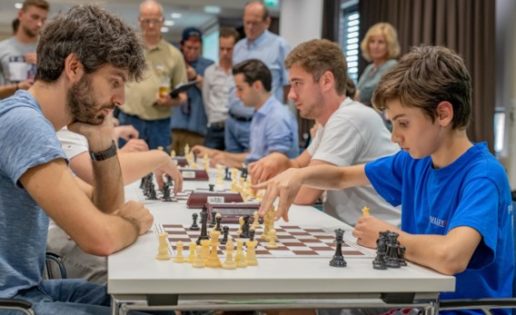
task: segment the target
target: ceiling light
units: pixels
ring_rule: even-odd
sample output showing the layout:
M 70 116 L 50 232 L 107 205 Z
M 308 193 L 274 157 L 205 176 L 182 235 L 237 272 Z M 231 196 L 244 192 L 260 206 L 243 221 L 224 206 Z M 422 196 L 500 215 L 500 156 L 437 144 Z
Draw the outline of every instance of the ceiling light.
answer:
M 169 32 L 170 29 L 167 27 L 163 26 L 162 28 L 161 26 L 161 33 L 165 33 Z
M 165 26 L 172 26 L 176 23 L 172 20 L 165 20 L 164 23 Z
M 14 4 L 14 5 L 16 9 L 21 9 L 23 5 L 22 3 L 18 2 Z
M 207 13 L 212 14 L 219 14 L 221 12 L 221 8 L 218 6 L 212 5 L 208 5 L 204 7 L 204 11 Z
M 177 13 L 175 12 L 170 14 L 173 19 L 179 19 L 183 16 L 182 15 L 181 13 Z

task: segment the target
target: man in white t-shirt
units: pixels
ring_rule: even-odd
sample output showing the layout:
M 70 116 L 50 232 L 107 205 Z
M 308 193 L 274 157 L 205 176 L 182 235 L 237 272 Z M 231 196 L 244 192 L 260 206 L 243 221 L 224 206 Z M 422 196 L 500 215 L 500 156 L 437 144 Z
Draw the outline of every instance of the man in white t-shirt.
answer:
M 364 163 L 382 156 L 390 155 L 398 151 L 399 147 L 390 141 L 390 135 L 379 114 L 372 109 L 347 97 L 346 93 L 349 83 L 346 60 L 338 45 L 326 40 L 313 40 L 298 45 L 288 56 L 285 63 L 289 71 L 289 79 L 291 87 L 288 97 L 294 102 L 302 117 L 315 120 L 320 125 L 310 146 L 298 158 L 290 160 L 281 155 L 276 154 L 270 155 L 250 165 L 250 172 L 254 183 L 261 182 L 289 168 L 299 168 L 312 165 L 327 164 L 342 166 Z M 324 207 L 325 212 L 353 226 L 362 214 L 361 209 L 366 205 L 375 216 L 394 224 L 400 224 L 400 211 L 387 203 L 369 186 L 327 192 Z M 322 196 L 324 191 L 304 186 L 296 196 L 295 204 L 312 204 Z

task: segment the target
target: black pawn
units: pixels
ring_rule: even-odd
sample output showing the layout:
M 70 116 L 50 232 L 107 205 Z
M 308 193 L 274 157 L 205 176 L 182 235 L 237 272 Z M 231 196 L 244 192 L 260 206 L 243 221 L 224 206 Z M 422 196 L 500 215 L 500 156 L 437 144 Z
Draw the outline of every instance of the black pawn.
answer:
M 201 233 L 197 241 L 197 245 L 200 245 L 201 241 L 202 240 L 207 239 L 205 240 L 209 239 L 207 228 L 208 213 L 205 207 L 203 210 L 201 213 Z
M 219 214 L 218 213 L 215 217 L 216 224 L 214 230 L 215 228 L 215 230 L 220 232 L 221 230 L 221 224 L 222 216 Z
M 404 256 L 405 254 L 406 248 L 404 246 L 400 245 L 398 248 L 398 260 L 400 264 L 400 266 L 407 266 L 407 264 Z
M 242 231 L 240 235 L 238 236 L 241 238 L 249 238 L 250 223 L 249 222 L 250 217 L 248 215 L 243 217 L 244 222 L 242 226 Z
M 225 181 L 229 181 L 231 180 L 230 171 L 229 173 L 229 169 L 227 166 L 225 169 L 225 175 L 224 179 Z
M 345 267 L 348 265 L 347 264 L 342 253 L 342 249 L 343 237 L 344 231 L 341 229 L 337 229 L 336 231 L 335 229 L 336 239 L 336 251 L 333 257 L 329 263 L 330 266 L 335 267 Z
M 209 224 L 210 229 L 211 228 L 215 226 L 216 224 L 216 218 L 217 212 L 213 211 L 211 213 L 211 220 Z
M 223 233 L 223 237 L 221 241 L 219 242 L 224 245 L 227 243 L 229 234 L 229 228 L 228 226 L 224 226 L 223 228 L 222 226 Z
M 215 191 L 214 190 L 215 185 L 213 184 L 209 184 L 209 191 L 211 192 Z
M 148 184 L 147 196 L 146 194 L 147 198 L 147 199 L 152 200 L 158 200 L 157 195 L 153 181 Z
M 170 185 L 168 183 L 164 183 L 163 185 L 162 194 L 163 197 L 162 198 L 163 201 L 170 202 L 172 201 L 170 194 Z
M 189 229 L 190 230 L 199 230 L 200 228 L 198 224 L 197 225 L 198 214 L 193 212 L 192 217 L 193 222 Z
M 248 169 L 245 167 L 241 169 L 241 178 L 244 178 L 242 179 L 247 180 L 248 173 Z

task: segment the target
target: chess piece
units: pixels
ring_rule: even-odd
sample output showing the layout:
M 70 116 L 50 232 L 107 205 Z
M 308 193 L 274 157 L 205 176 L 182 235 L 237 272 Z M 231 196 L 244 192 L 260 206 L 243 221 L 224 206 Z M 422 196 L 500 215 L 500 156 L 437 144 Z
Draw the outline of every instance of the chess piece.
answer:
M 223 232 L 223 237 L 220 243 L 223 245 L 225 245 L 228 241 L 229 231 L 229 227 L 227 226 L 225 226 L 222 228 Z
M 216 224 L 216 220 L 217 212 L 213 211 L 211 213 L 211 221 L 209 225 L 210 228 L 214 227 Z
M 243 241 L 241 240 L 237 240 L 237 249 L 235 257 L 235 262 L 237 267 L 239 268 L 243 268 L 247 267 L 247 265 L 246 256 L 244 255 L 243 248 Z
M 400 266 L 407 266 L 407 263 L 404 256 L 405 254 L 406 249 L 405 246 L 399 245 L 398 250 L 398 261 L 399 259 Z
M 242 231 L 239 237 L 244 238 L 249 238 L 249 232 L 250 228 L 249 219 L 250 218 L 247 214 L 247 216 L 244 216 L 243 219 Z
M 171 150 L 170 154 L 171 158 L 172 158 L 176 157 L 176 153 L 175 150 Z
M 183 255 L 183 242 L 181 241 L 177 241 L 176 246 L 176 257 L 174 258 L 174 262 L 179 263 L 184 263 L 185 261 L 185 259 Z
M 198 224 L 197 223 L 198 215 L 197 213 L 193 213 L 192 216 L 192 220 L 193 220 L 192 224 L 189 228 L 189 230 L 199 230 L 200 228 Z
M 275 229 L 271 229 L 269 232 L 269 238 L 267 246 L 269 248 L 277 248 L 278 246 L 276 240 L 276 231 Z
M 184 147 L 184 155 L 185 157 L 189 155 L 190 151 L 189 143 L 188 145 L 187 143 Z
M 172 200 L 170 194 L 170 186 L 168 182 L 166 182 L 163 184 L 162 193 L 162 200 L 166 202 L 171 202 Z
M 216 221 L 215 228 L 213 228 L 217 231 L 221 232 L 221 225 L 222 215 L 219 213 L 218 212 L 215 216 L 215 223 Z
M 163 232 L 159 234 L 159 240 L 158 253 L 156 257 L 157 260 L 168 260 L 170 259 L 168 243 L 168 233 L 164 232 Z
M 207 266 L 207 263 L 209 258 L 210 252 L 210 247 L 209 249 L 210 244 L 209 239 L 204 239 L 202 240 L 201 241 L 201 256 L 203 264 L 203 266 Z
M 220 234 L 220 232 L 213 230 L 212 230 L 210 234 L 210 251 L 209 256 L 205 265 L 208 267 L 214 268 L 218 268 L 222 267 L 222 265 L 218 256 L 218 241 Z
M 398 253 L 399 243 L 397 240 L 398 236 L 398 233 L 388 231 L 387 236 L 385 262 L 386 260 L 386 266 L 390 268 L 399 268 L 400 266 L 400 262 L 398 257 Z
M 341 229 L 337 229 L 336 231 L 335 229 L 336 239 L 336 251 L 331 261 L 329 262 L 330 266 L 335 267 L 346 267 L 347 264 L 343 257 L 342 250 L 343 237 L 344 231 Z
M 203 248 L 200 246 L 196 246 L 195 255 L 194 260 L 193 258 L 192 266 L 196 268 L 202 268 L 206 265 L 204 265 L 203 253 L 202 255 Z M 206 241 L 208 240 L 203 240 Z
M 205 207 L 201 213 L 201 232 L 197 241 L 197 245 L 202 245 L 202 240 L 207 240 L 209 239 L 207 229 L 207 220 L 208 214 L 206 209 Z
M 225 175 L 224 180 L 226 181 L 230 181 L 231 179 L 230 172 L 228 167 L 226 167 L 225 170 Z
M 250 240 L 246 241 L 246 246 L 247 250 L 246 257 L 246 261 L 248 266 L 255 266 L 258 264 L 257 261 L 255 249 L 257 244 L 257 241 L 255 240 Z
M 207 185 L 209 186 L 209 191 L 212 192 L 214 191 L 215 186 L 216 185 L 212 184 Z
M 362 210 L 362 215 L 365 216 L 369 216 L 370 214 L 370 209 L 367 207 L 363 207 Z
M 246 180 L 248 175 L 248 171 L 247 167 L 244 166 L 241 170 L 241 178 L 245 180 Z
M 195 242 L 191 241 L 189 245 L 189 251 L 188 262 L 192 264 L 193 264 L 196 258 L 197 251 L 197 247 Z
M 259 226 L 259 215 L 258 211 L 254 211 L 253 214 L 253 223 L 252 223 L 250 228 L 254 230 L 257 230 Z
M 237 233 L 237 235 L 241 235 L 243 230 L 244 219 L 241 215 L 239 218 L 239 227 Z
M 385 232 L 380 232 L 377 241 L 377 245 L 376 256 L 372 263 L 374 269 L 383 270 L 387 269 L 385 258 L 386 252 L 386 236 Z
M 227 242 L 226 247 L 226 256 L 222 266 L 223 269 L 235 269 L 237 266 L 235 260 L 234 262 L 233 254 L 233 250 L 234 250 L 233 246 L 233 242 L 230 238 Z M 226 228 L 226 227 L 227 226 L 223 227 Z

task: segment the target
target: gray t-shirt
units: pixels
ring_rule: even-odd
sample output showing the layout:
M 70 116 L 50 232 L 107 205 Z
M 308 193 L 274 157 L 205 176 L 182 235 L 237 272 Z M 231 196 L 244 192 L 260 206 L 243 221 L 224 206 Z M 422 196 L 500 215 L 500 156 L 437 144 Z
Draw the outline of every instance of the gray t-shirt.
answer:
M 37 43 L 32 43 L 28 44 L 19 42 L 15 37 L 11 37 L 0 42 L 0 84 L 4 84 L 26 80 L 31 76 L 35 75 L 35 66 L 24 62 L 24 54 L 32 52 L 36 52 Z
M 44 264 L 49 219 L 47 215 L 36 203 L 23 187 L 19 181 L 23 174 L 33 167 L 44 164 L 56 159 L 64 159 L 65 155 L 58 140 L 53 126 L 45 117 L 32 95 L 25 91 L 19 90 L 13 96 L 0 101 L 0 234 L 0 298 L 12 297 L 20 290 L 35 286 L 41 281 Z
M 374 110 L 356 101 L 346 98 L 335 113 L 331 116 L 325 126 L 318 129 L 313 141 L 307 149 L 313 160 L 319 160 L 339 166 L 347 166 L 365 163 L 381 157 L 393 154 L 399 150 L 398 146 L 390 141 L 390 133 L 386 128 L 379 114 Z M 335 191 L 328 191 L 324 207 L 325 212 L 353 226 L 362 213 L 361 209 L 366 205 L 370 210 L 372 215 L 396 225 L 400 223 L 400 212 L 398 208 L 393 207 L 377 194 L 371 186 L 361 186 Z

